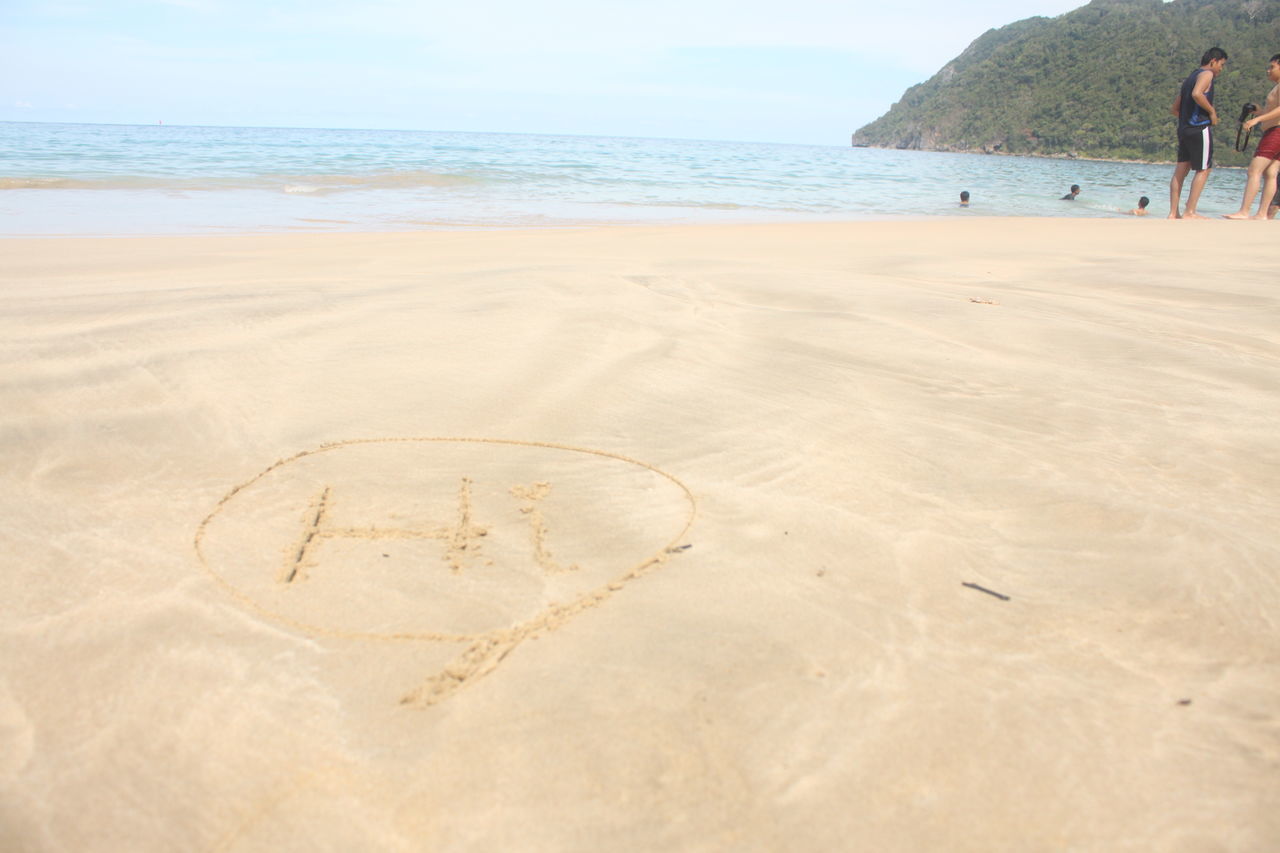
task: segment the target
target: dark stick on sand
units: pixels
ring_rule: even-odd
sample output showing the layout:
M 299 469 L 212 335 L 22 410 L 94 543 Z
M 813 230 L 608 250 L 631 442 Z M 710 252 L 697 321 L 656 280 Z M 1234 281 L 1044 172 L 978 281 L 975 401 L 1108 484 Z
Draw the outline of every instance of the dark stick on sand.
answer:
M 1010 601 L 1010 597 L 973 583 L 967 582 L 962 582 L 962 586 L 978 590 L 1004 601 Z

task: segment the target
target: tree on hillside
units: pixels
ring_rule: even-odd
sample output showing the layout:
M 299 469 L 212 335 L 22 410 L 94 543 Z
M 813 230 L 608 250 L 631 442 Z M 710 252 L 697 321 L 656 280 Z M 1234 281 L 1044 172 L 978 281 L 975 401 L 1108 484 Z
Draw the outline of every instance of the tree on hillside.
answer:
M 1237 117 L 1245 101 L 1260 102 L 1269 87 L 1264 74 L 1267 58 L 1280 51 L 1280 3 L 1255 0 L 1095 0 L 1074 11 L 1054 18 L 1034 17 L 985 33 L 928 80 L 907 90 L 886 114 L 855 132 L 854 144 L 929 150 L 975 151 L 1168 161 L 1172 159 L 1174 119 L 1168 111 L 1180 83 L 1197 65 L 1204 50 L 1217 44 L 1231 55 L 1227 70 L 1216 81 L 1215 100 L 1221 119 L 1217 161 L 1224 165 L 1242 165 L 1249 156 L 1232 151 Z

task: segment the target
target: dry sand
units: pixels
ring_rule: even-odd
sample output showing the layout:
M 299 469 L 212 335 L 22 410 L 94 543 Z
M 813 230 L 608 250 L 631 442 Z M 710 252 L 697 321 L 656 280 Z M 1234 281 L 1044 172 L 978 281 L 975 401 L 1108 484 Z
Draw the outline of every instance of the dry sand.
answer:
M 987 219 L 948 222 L 412 234 L 3 241 L 0 271 L 0 847 L 7 851 L 687 851 L 1262 851 L 1280 848 L 1280 296 L 1271 223 Z

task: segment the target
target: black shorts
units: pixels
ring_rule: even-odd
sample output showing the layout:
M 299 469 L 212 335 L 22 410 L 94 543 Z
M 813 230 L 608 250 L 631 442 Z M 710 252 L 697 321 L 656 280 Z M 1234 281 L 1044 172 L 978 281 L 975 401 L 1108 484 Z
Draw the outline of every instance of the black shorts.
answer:
M 1181 128 L 1178 133 L 1177 163 L 1190 162 L 1192 170 L 1199 171 L 1212 169 L 1212 161 L 1213 147 L 1211 126 Z

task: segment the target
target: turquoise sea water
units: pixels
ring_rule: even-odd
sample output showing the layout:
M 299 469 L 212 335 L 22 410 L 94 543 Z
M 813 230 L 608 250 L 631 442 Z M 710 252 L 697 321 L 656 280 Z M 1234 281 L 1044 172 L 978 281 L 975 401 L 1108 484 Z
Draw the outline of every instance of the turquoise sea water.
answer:
M 580 224 L 767 222 L 950 216 L 1118 216 L 1144 194 L 1152 198 L 1152 216 L 1166 215 L 1170 166 L 817 146 L 679 140 L 406 131 L 0 123 L 0 235 L 100 235 L 229 233 L 263 231 L 376 231 L 445 228 L 566 226 Z M 1243 171 L 1215 169 L 1200 208 L 1210 215 L 1235 210 L 1243 187 Z M 1059 201 L 1073 182 L 1084 188 L 1076 202 Z M 961 189 L 973 193 L 969 210 L 957 206 Z

